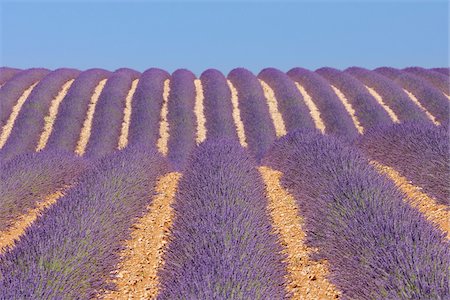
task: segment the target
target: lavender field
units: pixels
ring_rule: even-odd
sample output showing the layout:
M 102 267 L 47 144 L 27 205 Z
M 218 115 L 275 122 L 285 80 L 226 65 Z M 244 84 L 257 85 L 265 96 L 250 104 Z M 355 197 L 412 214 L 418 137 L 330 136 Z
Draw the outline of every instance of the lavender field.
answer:
M 1 67 L 0 77 L 0 299 L 450 299 L 450 72 L 448 68 L 427 69 L 418 67 L 399 69 L 383 67 L 372 70 L 356 67 L 341 70 L 325 67 L 314 71 L 298 67 L 285 72 L 270 67 L 255 74 L 242 67 L 225 74 L 213 68 L 198 75 L 184 68 L 171 73 L 153 67 L 142 73 L 126 68 L 110 71 L 100 69 L 78 70 L 66 68 L 50 70 L 40 68 L 23 70 Z

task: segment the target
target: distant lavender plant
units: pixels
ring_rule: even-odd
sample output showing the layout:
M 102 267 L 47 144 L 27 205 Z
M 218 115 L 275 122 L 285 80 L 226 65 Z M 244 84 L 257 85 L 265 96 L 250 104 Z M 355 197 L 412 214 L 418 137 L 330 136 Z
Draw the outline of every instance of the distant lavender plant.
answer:
M 74 151 L 76 147 L 91 98 L 95 88 L 101 80 L 107 78 L 110 74 L 109 72 L 101 69 L 91 69 L 81 73 L 74 82 L 68 92 L 61 104 L 50 136 L 46 147 L 50 149 L 62 149 L 68 151 Z
M 262 88 L 257 78 L 249 71 L 243 68 L 237 68 L 228 73 L 228 78 L 236 88 L 238 95 L 240 114 L 244 126 L 247 143 L 250 151 L 257 161 L 259 161 L 274 141 L 276 136 L 274 125 L 271 118 L 268 105 Z
M 450 95 L 450 77 L 444 74 L 432 70 L 428 70 L 420 67 L 409 67 L 402 70 L 417 75 L 423 78 L 440 90 L 440 91 L 446 93 L 444 94 Z
M 181 170 L 185 167 L 186 160 L 192 150 L 196 144 L 195 138 L 197 125 L 194 111 L 196 94 L 194 82 L 196 76 L 191 72 L 184 69 L 179 69 L 172 74 L 170 86 L 170 90 L 168 102 L 168 111 L 167 120 L 169 124 L 168 157 L 173 164 L 176 170 Z
M 48 114 L 51 102 L 58 94 L 64 83 L 71 79 L 77 77 L 80 71 L 72 69 L 59 69 L 50 73 L 36 86 L 23 106 L 15 122 L 10 135 L 0 153 L 4 159 L 20 154 L 34 151 L 39 141 L 40 135 L 45 123 L 44 117 Z
M 448 156 L 450 152 L 449 142 L 450 136 L 447 128 L 440 126 L 439 127 L 428 124 L 407 122 L 409 123 L 399 124 L 389 127 L 377 129 L 367 133 L 357 144 L 371 158 L 394 168 L 410 180 L 415 184 L 423 188 L 424 192 L 434 197 L 442 204 L 450 205 L 450 187 L 449 183 L 450 173 L 450 164 Z
M 318 74 L 302 68 L 294 68 L 287 73 L 291 79 L 297 82 L 304 87 L 318 108 L 322 119 L 325 125 L 325 133 L 337 135 L 343 138 L 351 140 L 357 137 L 358 132 L 349 114 L 340 100 L 326 80 Z
M 434 71 L 447 75 L 448 76 L 450 76 L 450 68 L 446 67 L 447 68 L 433 68 L 429 70 Z
M 91 299 L 104 289 L 112 288 L 108 281 L 119 260 L 119 251 L 123 249 L 123 241 L 129 237 L 130 227 L 144 212 L 152 198 L 157 177 L 166 172 L 166 164 L 156 152 L 144 150 L 137 147 L 128 147 L 124 150 L 117 152 L 100 160 L 80 177 L 78 185 L 69 191 L 53 205 L 27 229 L 23 237 L 16 243 L 15 247 L 0 256 L 0 299 Z
M 22 70 L 14 68 L 6 67 L 0 67 L 0 85 L 2 85 L 10 79 L 15 75 L 21 71 Z
M 364 129 L 368 129 L 373 127 L 377 127 L 381 124 L 388 125 L 393 123 L 388 114 L 383 108 L 368 91 L 361 82 L 350 75 L 337 69 L 325 67 L 314 71 L 329 81 L 329 83 L 333 85 L 342 91 L 351 105 L 355 109 L 355 114 Z
M 142 74 L 134 95 L 133 100 L 131 120 L 129 131 L 128 143 L 129 145 L 138 144 L 144 144 L 151 148 L 155 148 L 159 135 L 159 131 L 160 113 L 163 102 L 163 97 L 164 81 L 170 78 L 170 75 L 165 71 L 156 68 L 152 68 L 142 73 Z
M 12 111 L 12 109 L 23 92 L 36 82 L 40 80 L 50 72 L 46 69 L 27 69 L 17 74 L 10 79 L 0 90 L 0 124 L 1 128 L 5 125 Z
M 138 78 L 141 73 L 128 69 L 120 69 L 111 74 L 97 102 L 91 128 L 91 135 L 86 147 L 85 155 L 90 158 L 99 158 L 112 152 L 117 149 L 121 132 L 122 124 L 123 120 L 126 97 L 132 85 L 132 81 Z
M 264 195 L 264 186 L 253 159 L 235 140 L 207 140 L 198 147 L 190 158 L 184 175 L 180 181 L 174 205 L 175 216 L 171 238 L 164 259 L 165 263 L 163 268 L 159 273 L 161 285 L 159 299 L 283 299 L 287 296 L 284 288 L 286 272 L 281 249 L 273 232 L 267 212 L 267 200 Z
M 318 248 L 318 252 L 314 257 L 327 259 L 330 266 L 330 279 L 343 294 L 343 299 L 448 299 L 450 295 L 449 284 L 450 246 L 445 234 L 428 222 L 421 213 L 402 200 L 404 196 L 388 178 L 378 173 L 356 149 L 342 144 L 339 140 L 331 136 L 322 136 L 317 133 L 309 133 L 295 132 L 277 141 L 264 162 L 283 172 L 282 184 L 292 192 L 305 219 L 305 230 L 307 234 L 307 244 Z
M 200 78 L 202 83 L 204 96 L 204 112 L 206 120 L 207 138 L 210 139 L 225 137 L 232 139 L 238 140 L 237 133 L 233 118 L 233 108 L 231 100 L 231 92 L 227 83 L 227 79 L 220 71 L 213 69 L 208 69 L 202 73 Z
M 287 132 L 290 132 L 296 129 L 302 128 L 305 129 L 314 129 L 315 125 L 303 98 L 293 81 L 283 72 L 274 68 L 266 68 L 259 73 L 258 78 L 264 81 L 273 89 L 277 102 L 278 108 L 283 117 L 283 118 Z

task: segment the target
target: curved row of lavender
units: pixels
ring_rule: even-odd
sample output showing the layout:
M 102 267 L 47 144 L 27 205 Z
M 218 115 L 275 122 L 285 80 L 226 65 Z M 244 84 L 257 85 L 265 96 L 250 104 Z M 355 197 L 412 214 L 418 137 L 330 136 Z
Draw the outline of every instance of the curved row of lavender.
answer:
M 384 75 L 400 86 L 413 94 L 423 106 L 426 109 L 442 124 L 449 124 L 450 114 L 450 103 L 443 93 L 429 83 L 424 79 L 411 73 L 405 72 L 394 68 L 384 67 L 375 69 L 375 72 Z
M 286 273 L 280 246 L 273 232 L 267 212 L 267 200 L 264 194 L 264 185 L 256 167 L 255 159 L 234 140 L 207 140 L 198 147 L 190 158 L 185 172 L 179 184 L 174 205 L 175 216 L 170 240 L 164 259 L 165 263 L 163 268 L 159 273 L 161 288 L 158 299 L 283 299 L 287 296 L 284 289 Z
M 274 68 L 265 68 L 258 74 L 258 78 L 267 83 L 273 89 L 277 102 L 278 108 L 283 118 L 287 132 L 290 132 L 296 129 L 302 128 L 307 129 L 314 129 L 315 125 L 308 108 L 301 94 L 293 81 L 283 72 Z
M 52 101 L 58 94 L 64 84 L 68 81 L 77 77 L 80 71 L 73 69 L 59 69 L 50 73 L 38 83 L 22 107 L 12 129 L 11 133 L 3 148 L 0 150 L 0 154 L 5 160 L 19 154 L 35 151 L 39 141 L 40 136 L 45 124 L 45 117 L 48 113 Z
M 0 86 L 1 86 L 15 75 L 21 71 L 22 70 L 14 68 L 6 67 L 0 67 Z
M 386 111 L 375 99 L 368 91 L 361 82 L 350 75 L 336 69 L 325 67 L 314 71 L 329 81 L 329 83 L 339 89 L 345 96 L 354 109 L 355 110 L 355 114 L 361 125 L 366 130 L 378 126 L 381 124 L 392 124 L 393 122 Z
M 156 68 L 152 68 L 147 70 L 140 76 L 138 84 L 132 100 L 132 111 L 129 130 L 128 143 L 130 145 L 140 144 L 148 147 L 155 148 L 159 137 L 159 131 L 160 113 L 163 102 L 163 98 L 164 82 L 171 77 L 166 71 Z
M 126 102 L 126 97 L 132 85 L 132 81 L 138 78 L 140 73 L 130 69 L 120 69 L 111 74 L 97 102 L 91 128 L 91 133 L 90 138 L 86 146 L 86 150 L 85 155 L 90 158 L 100 158 L 116 150 L 118 146 L 120 136 L 122 127 L 124 110 Z
M 74 184 L 79 175 L 87 168 L 87 162 L 75 156 L 71 153 L 45 150 L 37 153 L 35 152 L 18 155 L 13 159 L 0 165 L 0 232 L 8 229 L 17 218 L 36 206 L 37 202 L 54 193 L 62 190 Z
M 444 94 L 450 95 L 450 77 L 444 74 L 432 70 L 428 70 L 420 67 L 409 67 L 411 68 L 406 68 L 402 70 L 419 76 L 423 78 L 440 90 L 440 91 L 446 93 Z
M 260 83 L 256 77 L 249 71 L 243 68 L 238 68 L 233 70 L 228 74 L 228 78 L 232 83 L 236 89 L 238 94 L 240 115 L 243 123 L 247 143 L 250 151 L 258 162 L 260 160 L 276 138 L 275 128 L 272 121 L 266 99 Z
M 171 77 L 169 98 L 168 99 L 168 110 L 167 119 L 169 126 L 168 154 L 168 158 L 176 170 L 183 170 L 188 156 L 196 144 L 197 120 L 194 112 L 196 92 L 194 83 L 195 75 L 188 70 L 180 69 L 174 72 Z
M 9 117 L 15 104 L 22 94 L 26 90 L 32 85 L 39 81 L 51 71 L 44 69 L 28 69 L 17 74 L 4 84 L 0 90 L 0 128 L 3 128 Z
M 450 177 L 450 164 L 449 157 L 450 149 L 449 145 L 450 141 L 450 135 L 447 128 L 440 126 L 434 126 L 427 123 L 414 123 L 397 124 L 390 127 L 377 129 L 367 133 L 358 143 L 358 146 L 371 158 L 394 168 L 414 184 L 423 188 L 424 192 L 432 196 L 439 202 L 443 204 L 450 205 L 450 186 L 448 181 Z
M 432 68 L 431 71 L 435 71 L 446 75 L 449 76 L 450 76 L 450 68 L 446 67 L 448 68 Z
M 402 89 L 402 88 L 384 76 L 373 71 L 370 71 L 366 69 L 357 67 L 351 67 L 343 71 L 353 76 L 362 82 L 367 86 L 373 89 L 381 96 L 383 100 L 392 110 L 397 116 L 400 122 L 416 120 L 431 122 L 426 115 L 408 96 Z
M 76 148 L 80 135 L 92 95 L 99 82 L 109 76 L 110 72 L 100 69 L 91 69 L 81 73 L 75 80 L 59 107 L 58 113 L 50 136 L 47 143 L 46 147 L 50 149 L 59 149 L 73 152 Z
M 302 85 L 311 97 L 318 108 L 325 127 L 325 133 L 339 136 L 351 140 L 357 137 L 358 132 L 349 114 L 346 110 L 343 104 L 332 89 L 327 81 L 318 74 L 302 68 L 293 68 L 287 74 L 291 79 Z
M 319 248 L 315 258 L 326 259 L 330 266 L 330 279 L 343 294 L 343 299 L 448 299 L 450 295 L 449 269 L 450 265 L 450 246 L 445 234 L 428 222 L 421 213 L 402 200 L 403 194 L 399 192 L 394 183 L 378 173 L 361 153 L 351 147 L 345 145 L 333 136 L 323 136 L 314 132 L 296 132 L 278 140 L 264 162 L 276 169 L 283 171 L 282 184 L 292 192 L 304 217 L 308 245 Z
M 123 249 L 123 241 L 129 237 L 131 225 L 143 214 L 153 195 L 157 177 L 168 171 L 166 163 L 156 152 L 130 147 L 100 160 L 80 177 L 78 185 L 71 189 L 31 225 L 13 249 L 0 255 L 0 299 L 92 299 L 105 289 L 113 288 L 110 277 L 119 260 L 119 251 Z
M 202 83 L 204 98 L 204 113 L 206 121 L 205 125 L 207 132 L 207 139 L 212 139 L 224 137 L 231 139 L 238 140 L 236 128 L 233 117 L 233 108 L 231 98 L 231 92 L 229 86 L 228 86 L 226 77 L 219 71 L 214 69 L 208 69 L 201 74 L 200 79 Z

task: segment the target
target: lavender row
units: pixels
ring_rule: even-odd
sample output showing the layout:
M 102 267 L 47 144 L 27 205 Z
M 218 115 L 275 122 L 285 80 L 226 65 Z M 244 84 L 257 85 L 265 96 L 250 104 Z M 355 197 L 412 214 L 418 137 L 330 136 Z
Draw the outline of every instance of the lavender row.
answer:
M 0 153 L 5 160 L 16 155 L 28 152 L 33 152 L 38 144 L 41 133 L 45 123 L 45 117 L 48 113 L 52 100 L 57 96 L 60 91 L 62 86 L 68 81 L 77 77 L 80 72 L 73 69 L 59 69 L 50 73 L 43 79 L 39 83 L 32 92 L 27 100 L 24 104 L 15 122 L 10 135 Z
M 15 104 L 25 90 L 35 83 L 42 79 L 42 78 L 50 72 L 46 69 L 30 69 L 20 72 L 13 77 L 0 89 L 0 125 L 2 129 L 9 117 Z
M 200 78 L 203 87 L 204 101 L 204 111 L 206 122 L 207 138 L 210 139 L 225 137 L 231 139 L 238 140 L 237 133 L 233 118 L 233 108 L 231 98 L 231 92 L 229 86 L 228 86 L 226 77 L 219 71 L 214 69 L 210 69 L 203 72 Z
M 152 68 L 144 72 L 141 76 L 133 98 L 132 112 L 129 131 L 128 142 L 129 145 L 140 144 L 144 144 L 155 149 L 159 134 L 160 111 L 163 104 L 163 98 L 164 82 L 171 77 L 167 72 L 156 68 Z
M 9 80 L 15 75 L 21 71 L 21 70 L 14 68 L 4 67 L 0 67 L 0 86 L 4 84 Z
M 42 200 L 49 195 L 62 190 L 75 183 L 76 178 L 86 169 L 88 163 L 76 157 L 70 153 L 50 151 L 43 151 L 38 153 L 34 152 L 20 155 L 9 161 L 1 164 L 0 169 L 0 232 L 8 229 L 19 216 L 34 208 L 39 200 Z
M 318 74 L 302 68 L 294 68 L 287 73 L 291 79 L 297 82 L 304 87 L 320 111 L 320 115 L 325 125 L 325 133 L 337 135 L 352 140 L 359 134 L 349 114 L 346 110 L 344 106 L 327 81 Z
M 129 237 L 131 225 L 143 214 L 153 195 L 157 177 L 166 171 L 166 166 L 161 157 L 155 152 L 128 147 L 124 150 L 100 160 L 80 177 L 79 184 L 62 197 L 29 227 L 14 248 L 0 256 L 0 299 L 91 299 L 97 296 L 102 290 L 112 288 L 110 274 L 115 268 L 119 260 L 119 251 L 123 249 L 123 241 Z
M 196 94 L 194 82 L 196 76 L 191 72 L 184 69 L 179 69 L 172 74 L 170 86 L 170 91 L 168 101 L 168 109 L 167 120 L 169 124 L 168 157 L 177 170 L 181 170 L 185 167 L 186 160 L 192 150 L 196 144 L 195 138 L 197 125 L 194 111 Z
M 449 283 L 450 252 L 449 241 L 445 238 L 445 234 L 431 224 L 415 209 L 402 200 L 404 196 L 388 178 L 377 173 L 362 154 L 353 148 L 346 146 L 334 137 L 311 133 L 298 132 L 285 137 L 277 142 L 265 161 L 269 165 L 283 172 L 282 184 L 292 192 L 305 219 L 305 230 L 307 234 L 307 245 L 319 248 L 315 258 L 327 260 L 330 266 L 330 279 L 342 293 L 344 299 L 446 299 L 450 297 Z
M 46 147 L 50 149 L 59 149 L 73 152 L 75 150 L 91 99 L 94 90 L 100 81 L 108 77 L 110 74 L 109 72 L 101 69 L 91 69 L 81 73 L 74 82 L 68 92 L 61 104 L 50 136 Z
M 381 124 L 386 124 L 384 125 L 393 124 L 387 112 L 383 108 L 368 91 L 363 84 L 352 76 L 344 72 L 331 68 L 323 68 L 316 70 L 316 73 L 327 79 L 330 83 L 341 91 L 355 110 L 355 115 L 365 130 L 378 126 Z
M 444 94 L 450 95 L 450 80 L 449 76 L 432 70 L 428 70 L 420 67 L 409 67 L 411 68 L 407 68 L 403 69 L 404 71 L 409 73 L 414 74 L 423 78 L 440 90 L 440 91 L 446 93 Z
M 266 68 L 259 73 L 258 78 L 267 83 L 273 89 L 277 102 L 278 108 L 283 117 L 287 132 L 290 132 L 296 129 L 302 128 L 305 129 L 314 129 L 315 125 L 303 98 L 293 81 L 285 73 L 273 68 Z
M 450 116 L 450 103 L 443 93 L 430 84 L 424 79 L 411 73 L 404 72 L 397 69 L 385 67 L 375 69 L 376 72 L 385 76 L 392 80 L 403 88 L 412 93 L 416 97 L 423 107 L 429 111 L 441 124 L 448 124 Z
M 126 97 L 132 85 L 132 81 L 138 78 L 140 74 L 134 70 L 126 69 L 119 69 L 110 76 L 97 102 L 91 128 L 91 133 L 90 138 L 87 144 L 85 154 L 90 158 L 99 158 L 112 152 L 117 149 L 121 132 L 125 106 L 126 102 Z
M 264 186 L 256 167 L 256 163 L 246 150 L 240 147 L 237 141 L 229 140 L 208 140 L 197 148 L 189 160 L 188 167 L 179 183 L 174 206 L 175 215 L 171 237 L 164 259 L 165 265 L 159 273 L 161 288 L 159 299 L 283 299 L 287 296 L 284 289 L 286 272 L 282 261 L 285 257 L 279 253 L 282 247 L 278 244 L 266 212 L 267 200 L 264 195 Z
M 449 144 L 450 139 L 448 128 L 442 127 L 437 127 L 429 124 L 409 123 L 399 124 L 390 127 L 377 129 L 367 133 L 358 143 L 360 148 L 371 158 L 394 168 L 414 184 L 423 188 L 424 192 L 437 199 L 437 201 L 443 204 L 450 205 L 450 187 L 448 183 L 448 178 L 450 178 L 450 163 L 448 157 L 450 151 Z
M 429 70 L 437 72 L 444 74 L 448 76 L 450 76 L 450 68 L 446 67 L 448 68 L 433 68 Z
M 228 78 L 232 83 L 236 89 L 238 95 L 240 115 L 243 123 L 247 142 L 250 151 L 258 161 L 262 158 L 265 153 L 269 148 L 275 139 L 276 135 L 275 128 L 270 115 L 269 108 L 266 101 L 263 90 L 257 78 L 248 70 L 242 68 L 238 68 L 233 70 L 229 73 Z

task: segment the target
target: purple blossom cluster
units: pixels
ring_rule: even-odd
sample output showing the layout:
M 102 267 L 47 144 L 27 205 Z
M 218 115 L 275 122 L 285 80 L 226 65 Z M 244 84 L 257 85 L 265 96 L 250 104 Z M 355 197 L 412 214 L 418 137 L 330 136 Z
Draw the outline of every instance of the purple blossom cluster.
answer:
M 246 140 L 251 154 L 259 161 L 272 144 L 276 137 L 275 128 L 271 118 L 268 105 L 261 85 L 256 77 L 249 71 L 243 68 L 237 68 L 228 73 L 228 78 L 237 90 L 239 103 L 240 116 L 244 125 Z
M 433 68 L 429 70 L 437 72 L 444 74 L 448 76 L 450 76 L 450 68 Z
M 174 205 L 175 216 L 171 236 L 164 259 L 165 265 L 159 273 L 161 286 L 159 299 L 285 299 L 286 293 L 284 288 L 286 272 L 281 249 L 273 232 L 267 212 L 267 200 L 264 194 L 264 185 L 256 167 L 256 161 L 235 140 L 208 140 L 200 145 L 193 153 L 188 162 L 188 166 L 179 184 Z
M 46 69 L 29 69 L 18 73 L 9 80 L 0 90 L 0 124 L 1 128 L 5 125 L 11 113 L 14 106 L 21 95 L 27 89 L 33 84 L 40 80 L 50 72 Z
M 0 67 L 0 85 L 2 85 L 10 79 L 15 75 L 21 71 L 22 70 L 14 68 L 6 67 Z
M 294 68 L 287 73 L 291 79 L 297 82 L 304 87 L 320 111 L 320 115 L 325 125 L 325 133 L 337 135 L 347 139 L 352 140 L 357 137 L 358 132 L 349 114 L 340 100 L 327 81 L 317 73 L 301 68 Z
M 367 133 L 358 143 L 358 146 L 369 156 L 373 159 L 392 167 L 415 184 L 423 188 L 424 192 L 430 195 L 443 204 L 450 205 L 450 186 L 448 181 L 450 177 L 450 164 L 449 157 L 450 149 L 449 145 L 450 141 L 450 136 L 448 131 L 448 127 L 435 126 L 418 122 L 408 122 L 403 124 L 398 124 L 388 127 L 379 128 Z
M 46 147 L 50 149 L 59 149 L 69 151 L 74 151 L 76 147 L 93 92 L 100 81 L 106 78 L 110 75 L 110 72 L 100 69 L 91 69 L 81 73 L 74 82 L 68 92 L 61 104 L 58 111 L 57 117 L 54 124 L 52 132 L 47 143 Z
M 214 69 L 208 69 L 202 73 L 200 78 L 203 87 L 204 101 L 204 112 L 206 120 L 207 139 L 226 138 L 238 140 L 237 133 L 233 118 L 233 108 L 231 100 L 231 92 L 229 86 L 228 86 L 226 77 L 219 71 Z
M 112 152 L 117 149 L 121 132 L 125 106 L 126 102 L 126 97 L 132 85 L 132 81 L 138 78 L 140 73 L 130 69 L 120 69 L 111 74 L 97 102 L 91 128 L 91 135 L 86 147 L 85 155 L 90 158 L 100 158 Z
M 170 78 L 170 76 L 166 71 L 155 68 L 151 68 L 143 73 L 140 77 L 139 82 L 132 100 L 132 111 L 129 131 L 128 142 L 129 145 L 140 144 L 149 147 L 155 148 L 159 135 L 159 131 L 160 113 L 163 102 L 163 97 L 164 81 Z
M 33 152 L 38 144 L 41 133 L 44 127 L 45 122 L 44 118 L 48 113 L 52 100 L 57 96 L 62 86 L 69 80 L 76 78 L 80 72 L 78 70 L 62 68 L 54 71 L 45 76 L 33 90 L 29 97 L 22 107 L 12 129 L 11 133 L 0 153 L 5 160 L 16 155 L 28 152 Z
M 172 75 L 170 85 L 170 91 L 168 101 L 168 109 L 167 120 L 169 124 L 168 156 L 169 160 L 173 165 L 176 170 L 183 170 L 187 159 L 190 153 L 196 144 L 195 140 L 197 128 L 196 117 L 194 112 L 196 92 L 194 83 L 195 75 L 190 71 L 183 69 L 178 69 Z
M 119 251 L 123 249 L 123 241 L 129 237 L 131 225 L 143 214 L 153 195 L 157 177 L 167 171 L 167 166 L 163 159 L 155 152 L 137 147 L 129 147 L 122 151 L 118 151 L 97 161 L 93 166 L 80 176 L 79 183 L 40 216 L 25 232 L 14 248 L 0 255 L 0 299 L 91 299 L 103 290 L 113 288 L 110 277 L 119 260 Z
M 393 123 L 388 114 L 383 108 L 367 90 L 362 83 L 349 74 L 333 68 L 325 67 L 314 71 L 329 81 L 329 83 L 338 88 L 346 97 L 349 102 L 355 110 L 355 115 L 364 129 L 367 129 L 379 126 L 381 124 L 388 125 Z
M 450 95 L 450 77 L 447 75 L 432 70 L 428 70 L 420 67 L 409 67 L 411 68 L 406 68 L 402 70 L 404 71 L 422 77 L 441 91 L 448 95 Z
M 305 230 L 307 234 L 307 244 L 318 249 L 315 258 L 326 259 L 330 266 L 330 279 L 342 293 L 344 299 L 448 299 L 450 295 L 449 269 L 450 265 L 450 246 L 445 234 L 428 222 L 421 213 L 402 200 L 404 196 L 388 178 L 378 173 L 361 153 L 332 136 L 323 136 L 315 132 L 294 132 L 277 141 L 264 161 L 270 166 L 283 172 L 282 184 L 292 192 L 305 219 Z
M 290 132 L 296 129 L 302 128 L 305 129 L 314 129 L 315 125 L 308 108 L 301 94 L 293 81 L 283 72 L 274 68 L 265 68 L 258 74 L 258 78 L 267 83 L 273 89 L 277 102 L 278 108 L 283 117 L 283 118 L 287 132 Z

